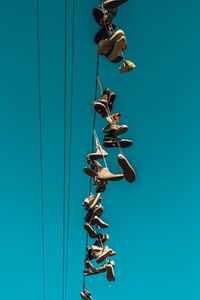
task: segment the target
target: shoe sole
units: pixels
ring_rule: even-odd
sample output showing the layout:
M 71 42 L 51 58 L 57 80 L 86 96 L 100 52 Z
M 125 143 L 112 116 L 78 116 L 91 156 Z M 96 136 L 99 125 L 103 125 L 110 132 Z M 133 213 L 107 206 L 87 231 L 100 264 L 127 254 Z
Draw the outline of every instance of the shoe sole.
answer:
M 121 30 L 117 30 L 111 37 L 105 40 L 103 44 L 98 47 L 97 52 L 98 55 L 105 54 L 109 52 L 112 48 L 112 47 L 117 40 L 123 36 L 124 36 L 124 32 Z
M 125 176 L 120 174 L 119 176 L 107 178 L 99 177 L 97 176 L 98 179 L 104 181 L 118 181 L 122 179 L 124 179 L 122 178 Z
M 101 263 L 108 257 L 109 257 L 112 252 L 112 250 L 111 249 L 107 250 L 104 254 L 103 252 L 103 255 L 100 255 L 96 261 L 97 263 Z
M 122 140 L 118 142 L 109 141 L 105 141 L 103 142 L 103 146 L 109 148 L 115 147 L 126 148 L 130 147 L 132 144 L 132 142 L 130 141 Z
M 91 238 L 95 238 L 96 236 L 96 232 L 95 231 L 89 224 L 85 223 L 84 226 L 84 228 L 88 233 L 90 237 Z
M 124 0 L 116 1 L 118 0 L 114 1 L 108 1 L 110 0 L 106 1 L 105 0 L 104 5 L 103 3 L 105 9 L 113 9 L 123 4 L 129 0 Z
M 122 36 L 115 44 L 115 45 L 111 53 L 108 57 L 110 61 L 112 61 L 116 60 L 119 55 L 119 54 L 122 50 L 124 46 L 125 48 L 126 43 L 126 39 L 125 36 Z
M 104 118 L 108 115 L 105 105 L 101 103 L 94 103 L 93 106 L 95 111 L 100 114 L 102 118 Z
M 113 266 L 112 265 L 108 265 L 107 268 L 107 277 L 108 281 L 115 281 L 114 273 L 113 268 Z
M 123 155 L 119 154 L 118 157 L 118 162 L 123 171 L 124 174 L 124 178 L 130 183 L 134 182 L 136 178 L 136 175 L 134 170 L 128 161 Z
M 121 125 L 123 126 L 119 126 L 121 127 L 115 130 L 116 129 L 110 129 L 110 128 L 109 126 L 106 130 L 104 129 L 101 131 L 108 134 L 111 133 L 116 136 L 118 136 L 126 132 L 127 132 L 128 128 L 129 127 L 125 125 Z

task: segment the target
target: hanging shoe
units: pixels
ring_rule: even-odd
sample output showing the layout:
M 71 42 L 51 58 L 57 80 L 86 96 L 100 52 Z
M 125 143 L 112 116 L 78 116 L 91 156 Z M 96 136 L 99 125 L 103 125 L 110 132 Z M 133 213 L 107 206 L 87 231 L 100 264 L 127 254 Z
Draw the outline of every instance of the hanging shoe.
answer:
M 99 180 L 114 181 L 118 181 L 122 179 L 123 179 L 124 175 L 122 174 L 113 174 L 107 169 L 109 168 L 102 168 L 101 171 L 98 172 L 97 177 Z
M 81 294 L 81 298 L 85 300 L 93 300 L 92 296 L 91 298 L 91 293 L 89 292 L 85 289 L 79 294 Z
M 100 197 L 101 195 L 101 193 L 99 193 L 95 196 L 96 195 L 91 195 L 87 198 L 86 198 L 82 204 L 82 206 L 83 206 L 88 210 L 89 210 L 93 209 L 95 205 L 97 205 L 100 201 L 101 203 L 102 198 Z
M 84 228 L 88 233 L 90 237 L 91 238 L 95 238 L 97 234 L 90 224 L 86 222 L 85 221 Z
M 100 182 L 97 186 L 95 192 L 98 193 L 103 193 L 106 189 L 106 187 L 107 181 L 102 181 L 101 179 Z
M 135 171 L 126 158 L 126 157 L 121 154 L 118 154 L 118 162 L 123 171 L 124 175 L 124 177 L 129 183 L 130 181 L 130 183 L 135 181 L 136 177 Z
M 115 136 L 121 135 L 122 134 L 126 132 L 127 132 L 128 128 L 128 126 L 126 125 L 120 125 L 114 124 L 110 125 L 111 124 L 107 125 L 104 129 L 103 127 L 102 132 L 110 134 L 113 134 Z
M 103 262 L 106 258 L 110 256 L 112 252 L 112 248 L 111 250 L 108 246 L 105 246 L 102 250 L 100 254 L 99 254 L 97 259 L 96 261 L 98 264 Z
M 104 10 L 101 8 L 94 8 L 93 11 L 93 15 L 95 20 L 99 25 L 103 26 L 110 27 L 112 21 L 116 15 L 117 13 L 117 8 L 111 9 L 108 11 Z M 114 25 L 113 23 L 112 25 Z
M 103 5 L 105 9 L 113 9 L 123 4 L 129 0 L 108 0 L 104 2 Z
M 114 269 L 115 265 L 114 261 L 108 261 L 107 264 L 107 269 L 106 267 L 107 271 L 107 277 L 108 281 L 115 281 Z
M 113 47 L 117 40 L 123 36 L 124 36 L 124 32 L 121 30 L 119 29 L 115 32 L 108 38 L 99 42 L 99 46 L 97 50 L 97 54 L 100 55 L 107 54 Z
M 84 269 L 84 274 L 85 276 L 98 274 L 101 273 L 107 272 L 107 264 L 105 264 L 101 266 L 96 268 L 93 267 L 87 268 Z
M 106 157 L 107 157 L 108 153 L 99 145 L 96 146 L 97 150 L 95 153 L 88 154 L 88 157 L 93 160 L 102 159 Z
M 116 147 L 125 148 L 129 147 L 134 143 L 130 140 L 126 139 L 120 139 L 117 137 L 113 136 L 105 135 L 103 142 L 103 146 L 106 147 L 110 148 L 111 147 Z
M 123 60 L 123 56 L 119 55 L 116 59 L 112 60 L 112 63 L 118 63 L 122 61 Z M 111 52 L 109 54 L 105 55 L 104 56 L 108 58 L 109 56 L 109 55 Z
M 103 206 L 100 204 L 98 205 L 96 205 L 92 212 L 93 214 L 93 218 L 95 216 L 100 217 L 102 214 L 104 210 Z
M 97 172 L 93 169 L 86 167 L 83 169 L 86 174 L 91 177 L 95 177 L 97 174 Z
M 115 60 L 116 60 L 120 53 L 120 52 L 124 51 L 125 48 L 127 48 L 126 41 L 126 40 L 125 36 L 122 36 L 121 38 L 117 40 L 112 50 L 112 51 L 108 57 L 111 62 Z
M 98 246 L 102 244 L 103 246 L 109 239 L 109 235 L 108 234 L 104 234 L 100 233 L 96 235 L 96 242 L 93 244 Z
M 105 27 L 101 28 L 96 34 L 94 40 L 95 43 L 97 44 L 102 40 L 108 39 L 112 34 L 112 33 L 108 31 Z
M 135 64 L 130 61 L 126 60 L 124 60 L 123 65 L 119 68 L 119 72 L 122 73 L 126 73 L 130 71 L 135 68 Z
M 110 226 L 99 218 L 100 217 L 94 216 L 94 217 L 91 221 L 91 224 L 97 227 L 98 229 L 98 227 L 102 228 L 106 228 Z

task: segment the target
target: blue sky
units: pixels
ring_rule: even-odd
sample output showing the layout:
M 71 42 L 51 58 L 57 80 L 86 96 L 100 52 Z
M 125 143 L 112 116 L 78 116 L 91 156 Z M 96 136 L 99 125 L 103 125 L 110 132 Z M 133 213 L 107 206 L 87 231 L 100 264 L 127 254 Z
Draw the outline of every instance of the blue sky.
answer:
M 199 176 L 200 161 L 199 120 L 199 103 L 200 89 L 199 82 L 200 44 L 199 29 L 200 25 L 198 0 L 176 0 L 165 2 L 155 1 L 129 1 L 120 8 L 114 23 L 126 33 L 128 46 L 125 56 L 136 64 L 136 69 L 127 74 L 119 74 L 117 65 L 110 63 L 105 57 L 100 57 L 99 76 L 103 88 L 110 87 L 117 95 L 113 111 L 122 113 L 121 124 L 127 124 L 130 128 L 124 136 L 133 140 L 133 146 L 123 151 L 136 170 L 137 178 L 133 185 L 125 181 L 109 183 L 102 202 L 105 209 L 103 219 L 110 224 L 108 231 L 110 238 L 108 245 L 116 251 L 115 283 L 109 284 L 103 275 L 87 278 L 87 285 L 95 300 L 129 298 L 137 300 L 149 299 L 156 300 L 177 300 L 200 299 L 199 281 L 200 273 L 199 211 L 200 207 Z M 0 18 L 1 46 L 0 50 L 1 80 L 0 98 L 1 103 L 0 118 L 1 153 L 0 226 L 1 237 L 0 258 L 0 295 L 3 300 L 18 299 L 42 299 L 41 214 L 40 177 L 38 89 L 36 7 L 36 1 L 9 0 L 1 4 Z M 63 134 L 64 80 L 64 1 L 39 0 L 40 18 L 42 124 L 43 141 L 45 245 L 46 300 L 61 299 L 62 283 L 62 234 L 63 192 Z M 93 117 L 92 103 L 95 94 L 96 48 L 93 39 L 98 27 L 92 16 L 92 8 L 98 5 L 98 1 L 75 1 L 74 62 L 72 133 L 72 158 L 70 200 L 67 299 L 80 299 L 85 241 L 85 233 L 83 227 L 84 210 L 81 205 L 89 190 L 89 180 L 82 170 L 86 165 L 86 156 L 91 150 L 92 127 Z M 68 3 L 67 14 L 67 158 L 69 149 L 69 118 L 71 89 L 72 1 Z M 109 149 L 108 166 L 112 172 L 120 173 L 117 161 L 118 149 Z M 103 137 L 101 130 L 107 123 L 97 115 L 96 129 L 101 142 Z M 66 171 L 70 164 L 67 159 Z

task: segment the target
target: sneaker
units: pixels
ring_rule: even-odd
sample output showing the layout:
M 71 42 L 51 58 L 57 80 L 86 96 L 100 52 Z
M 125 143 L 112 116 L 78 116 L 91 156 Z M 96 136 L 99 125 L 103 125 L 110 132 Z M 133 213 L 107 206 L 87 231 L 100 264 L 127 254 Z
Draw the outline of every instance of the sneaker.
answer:
M 105 181 L 103 180 L 110 181 L 118 181 L 122 179 L 123 179 L 124 175 L 122 174 L 113 174 L 107 169 L 109 168 L 102 168 L 102 170 L 98 172 L 97 177 L 100 180 Z
M 85 268 L 84 270 L 84 274 L 85 276 L 99 274 L 99 273 L 103 273 L 107 271 L 107 264 L 105 264 L 101 266 L 96 268 L 93 267 L 89 268 Z
M 92 296 L 91 298 L 91 293 L 89 292 L 85 289 L 79 294 L 81 294 L 81 298 L 85 300 L 93 300 Z
M 95 195 L 91 195 L 87 198 L 86 198 L 82 204 L 82 206 L 86 207 L 86 208 L 90 206 L 94 201 L 96 196 Z
M 108 0 L 104 2 L 103 5 L 105 9 L 113 9 L 123 4 L 129 0 Z
M 107 266 L 106 270 L 107 268 L 107 277 L 108 281 L 115 281 L 114 269 L 115 263 L 114 265 L 114 261 L 108 261 Z
M 124 175 L 124 177 L 129 183 L 130 181 L 130 183 L 135 181 L 136 177 L 135 171 L 126 158 L 126 157 L 121 154 L 118 154 L 118 162 L 123 171 Z
M 87 260 L 92 261 L 90 260 L 94 259 L 94 257 L 92 249 L 90 246 L 86 246 L 86 261 L 89 261 Z
M 114 135 L 115 137 L 124 133 L 127 132 L 128 128 L 128 126 L 126 125 L 120 125 L 114 124 L 110 125 L 111 124 L 107 125 L 104 129 L 103 127 L 102 132 Z
M 108 153 L 99 145 L 97 145 L 97 151 L 94 153 L 88 154 L 88 157 L 93 160 L 102 159 L 103 159 L 103 158 L 108 156 Z
M 109 235 L 108 234 L 104 234 L 100 233 L 96 235 L 96 242 L 95 241 L 94 245 L 98 245 L 96 243 L 98 243 L 99 245 L 99 243 L 103 245 L 108 241 L 109 237 Z
M 93 212 L 92 211 L 88 211 L 88 212 L 84 219 L 86 223 L 88 223 L 92 220 L 93 216 Z
M 112 63 L 118 63 L 122 61 L 123 60 L 123 56 L 119 55 L 116 59 L 112 60 Z M 103 56 L 106 56 L 108 59 L 109 55 L 111 52 L 109 54 Z
M 101 164 L 96 160 L 92 160 L 87 154 L 87 162 L 91 167 L 93 169 L 98 169 L 102 168 Z
M 87 222 L 85 222 L 84 227 L 84 228 L 88 233 L 90 238 L 95 238 L 97 234 L 90 224 Z
M 120 52 L 125 51 L 123 50 L 127 47 L 126 44 L 126 40 L 125 36 L 122 36 L 121 38 L 117 40 L 112 50 L 112 51 L 108 57 L 111 62 L 117 58 L 119 56 Z
M 124 60 L 123 65 L 119 68 L 119 72 L 122 73 L 126 73 L 130 71 L 135 68 L 135 64 L 130 61 L 126 60 Z
M 95 216 L 94 217 L 91 222 L 91 224 L 97 227 L 98 229 L 98 227 L 105 228 L 109 227 L 109 225 L 101 220 L 99 217 Z
M 97 186 L 95 192 L 98 193 L 103 193 L 106 189 L 107 180 L 106 182 L 105 180 L 105 185 L 100 184 L 98 185 Z
M 94 8 L 93 11 L 93 15 L 95 20 L 98 24 L 103 26 L 108 25 L 110 25 L 115 16 L 116 16 L 117 12 L 117 8 L 112 9 L 108 11 L 106 11 L 101 8 Z
M 90 168 L 86 167 L 83 169 L 86 174 L 91 177 L 95 177 L 97 174 L 98 173 L 94 170 L 96 169 L 92 169 Z
M 88 210 L 93 210 L 94 207 L 100 202 L 101 202 L 102 198 L 100 197 L 101 195 L 101 193 L 98 193 L 95 197 L 94 201 L 88 206 Z
M 86 259 L 85 262 L 85 268 L 89 268 L 87 269 L 91 268 L 94 268 L 93 265 L 90 260 Z
M 112 252 L 112 248 L 111 250 L 108 246 L 105 246 L 102 251 L 98 257 L 96 261 L 97 263 L 101 263 L 108 257 L 109 257 Z
M 101 28 L 96 34 L 94 40 L 94 41 L 97 45 L 101 40 L 104 40 L 108 38 L 112 35 L 112 33 L 108 31 L 105 27 Z
M 131 140 L 125 139 L 120 139 L 116 137 L 106 136 L 104 137 L 103 146 L 105 147 L 109 147 L 107 148 L 114 147 L 126 148 L 131 146 L 133 142 Z
M 99 42 L 99 46 L 97 50 L 97 54 L 100 55 L 107 54 L 113 47 L 118 39 L 120 39 L 123 35 L 124 37 L 124 32 L 122 30 L 118 30 L 114 33 L 108 38 Z

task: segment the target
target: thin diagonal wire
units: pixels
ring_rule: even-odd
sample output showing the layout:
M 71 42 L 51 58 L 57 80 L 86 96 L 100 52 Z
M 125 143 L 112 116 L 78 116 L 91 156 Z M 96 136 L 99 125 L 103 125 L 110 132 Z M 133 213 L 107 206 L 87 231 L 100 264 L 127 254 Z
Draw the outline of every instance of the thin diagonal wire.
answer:
M 65 287 L 65 292 L 63 300 L 67 298 L 67 294 L 68 272 L 67 265 L 68 267 L 69 243 L 69 227 L 70 223 L 69 222 L 70 214 L 70 210 L 71 190 L 71 169 L 72 139 L 72 127 L 73 107 L 73 95 L 74 75 L 74 45 L 75 25 L 75 0 L 73 0 L 73 10 L 72 31 L 72 56 L 71 77 L 71 86 L 70 105 L 70 109 L 69 122 L 70 126 L 69 131 L 69 159 L 68 180 L 68 197 L 67 218 L 67 224 L 66 229 L 67 227 L 66 238 L 66 266 Z M 65 39 L 65 89 L 66 87 L 66 81 L 67 77 L 66 72 L 67 74 L 66 60 L 67 42 L 66 44 L 67 24 L 67 0 L 65 0 L 65 32 L 66 30 Z
M 42 237 L 42 265 L 43 295 L 43 299 L 45 300 L 46 298 L 46 287 L 45 262 L 45 250 L 44 231 L 44 198 L 43 179 L 43 159 L 42 152 L 43 154 L 42 141 L 42 122 L 41 103 L 41 83 L 40 68 L 41 70 L 40 63 L 40 42 L 39 23 L 39 0 L 37 0 L 37 36 L 38 64 L 38 89 L 39 109 L 39 120 L 40 140 L 40 169 L 41 189 L 41 217 Z
M 66 36 L 67 25 L 66 6 L 66 1 L 68 0 L 65 0 L 65 25 L 64 36 L 65 34 L 64 41 L 65 41 L 64 44 L 64 137 L 63 156 L 63 239 L 62 258 L 62 300 L 64 300 L 65 294 L 65 231 L 66 223 L 65 225 L 66 213 L 66 102 L 67 94 L 66 96 L 67 91 L 66 84 L 66 64 L 67 66 L 66 59 L 66 47 L 67 49 L 66 43 L 67 45 Z

